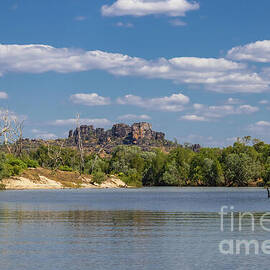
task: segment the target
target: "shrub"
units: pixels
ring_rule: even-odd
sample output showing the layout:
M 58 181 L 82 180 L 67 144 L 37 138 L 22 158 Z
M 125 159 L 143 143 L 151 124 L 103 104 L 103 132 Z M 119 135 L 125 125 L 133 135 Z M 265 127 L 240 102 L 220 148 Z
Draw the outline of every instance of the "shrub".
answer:
M 100 184 L 104 182 L 107 178 L 106 174 L 100 171 L 97 171 L 92 174 L 93 178 L 92 177 L 94 183 Z
M 18 175 L 24 171 L 26 168 L 27 170 L 27 165 L 21 160 L 14 157 L 10 155 L 7 155 L 5 158 L 1 158 L 0 167 L 0 179 L 7 177 Z
M 23 161 L 27 166 L 29 168 L 35 168 L 39 167 L 39 163 L 35 160 L 34 160 L 27 158 L 25 159 L 23 159 Z
M 141 187 L 142 185 L 142 178 L 141 174 L 136 171 L 136 169 L 129 169 L 129 172 L 128 170 L 127 175 L 123 174 L 124 173 L 119 174 L 119 176 L 123 182 L 124 182 L 129 186 Z
M 66 165 L 62 166 L 61 167 L 60 165 L 59 170 L 68 172 L 72 172 L 74 170 L 72 168 Z
M 28 168 L 27 167 L 26 163 L 25 163 L 21 160 L 12 156 L 8 156 L 7 159 L 7 163 L 11 165 L 12 166 L 18 166 L 24 169 Z

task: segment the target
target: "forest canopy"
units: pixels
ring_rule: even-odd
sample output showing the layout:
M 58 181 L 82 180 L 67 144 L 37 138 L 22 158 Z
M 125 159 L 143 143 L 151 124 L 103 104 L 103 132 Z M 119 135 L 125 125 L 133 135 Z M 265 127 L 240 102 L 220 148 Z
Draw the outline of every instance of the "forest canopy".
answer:
M 0 155 L 0 179 L 19 174 L 28 168 L 35 167 L 40 167 L 47 168 L 52 170 L 75 171 L 90 175 L 99 183 L 106 179 L 106 175 L 116 175 L 129 185 L 138 186 L 251 186 L 264 186 L 270 184 L 270 145 L 256 139 L 252 141 L 249 136 L 235 142 L 233 146 L 223 148 L 201 148 L 198 152 L 194 152 L 188 145 L 175 147 L 170 152 L 165 152 L 160 148 L 155 148 L 150 151 L 145 151 L 137 146 L 117 146 L 110 155 L 102 155 L 98 153 L 84 153 L 82 157 L 78 150 L 55 145 L 50 146 L 45 144 L 40 146 L 36 149 L 27 151 L 22 151 L 19 155 L 2 151 Z M 83 159 L 83 167 L 81 163 Z

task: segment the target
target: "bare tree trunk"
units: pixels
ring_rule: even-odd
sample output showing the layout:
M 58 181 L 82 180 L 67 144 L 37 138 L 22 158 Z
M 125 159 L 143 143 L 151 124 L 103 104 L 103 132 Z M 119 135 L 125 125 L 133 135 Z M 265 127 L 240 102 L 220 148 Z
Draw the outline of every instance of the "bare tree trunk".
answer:
M 81 176 L 84 171 L 85 164 L 84 157 L 84 153 L 83 144 L 81 136 L 80 121 L 80 116 L 81 115 L 77 114 L 77 124 L 78 136 L 78 140 L 77 145 L 80 157 L 80 174 Z
M 6 147 L 9 154 L 13 153 L 17 155 L 21 155 L 22 149 L 22 145 L 23 131 L 22 133 L 23 127 L 23 121 L 18 121 L 17 117 L 7 110 L 6 110 L 4 114 L 0 117 L 0 138 L 2 138 L 3 143 Z
M 59 147 L 60 148 L 53 148 L 53 145 L 52 147 L 48 141 L 47 148 L 48 146 L 48 156 L 51 160 L 52 164 L 51 165 L 52 170 L 55 171 L 62 165 L 63 161 L 61 156 L 62 152 L 62 148 L 63 148 L 64 143 L 63 141 Z
M 17 132 L 18 138 L 16 142 L 14 143 L 15 149 L 14 151 L 15 155 L 20 157 L 22 155 L 23 145 L 23 122 L 19 122 L 21 123 L 18 123 Z
M 93 163 L 92 164 L 91 169 L 91 173 L 93 173 L 97 160 L 100 154 L 104 149 L 105 151 L 105 149 L 113 144 L 112 140 L 110 143 L 103 146 L 101 146 L 101 147 L 96 155 Z

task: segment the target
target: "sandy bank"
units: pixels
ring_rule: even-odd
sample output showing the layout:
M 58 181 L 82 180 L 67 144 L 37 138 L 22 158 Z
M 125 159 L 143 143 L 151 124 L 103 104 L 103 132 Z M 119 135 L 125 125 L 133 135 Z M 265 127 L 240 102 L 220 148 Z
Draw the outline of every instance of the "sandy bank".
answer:
M 125 183 L 116 177 L 115 176 L 111 176 L 105 181 L 101 184 L 93 183 L 91 177 L 88 175 L 84 175 L 80 176 L 78 173 L 72 172 L 55 171 L 55 172 L 42 168 L 37 168 L 35 169 L 29 169 L 19 176 L 11 177 L 7 179 L 4 179 L 0 182 L 4 185 L 6 190 L 20 190 L 43 189 L 55 189 L 78 188 L 123 188 L 127 187 Z

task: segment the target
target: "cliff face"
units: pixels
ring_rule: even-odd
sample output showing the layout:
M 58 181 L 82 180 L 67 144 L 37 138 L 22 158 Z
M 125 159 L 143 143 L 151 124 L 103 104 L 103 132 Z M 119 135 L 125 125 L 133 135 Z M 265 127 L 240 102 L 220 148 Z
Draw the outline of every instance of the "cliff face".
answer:
M 83 145 L 85 150 L 91 152 L 98 152 L 101 148 L 108 154 L 112 152 L 115 146 L 122 145 L 136 145 L 147 151 L 154 147 L 162 147 L 166 151 L 170 151 L 173 147 L 180 146 L 179 145 L 165 139 L 165 133 L 153 131 L 151 124 L 144 122 L 136 123 L 130 126 L 122 123 L 113 125 L 111 129 L 105 130 L 102 128 L 95 128 L 91 125 L 83 125 L 78 128 L 69 131 L 68 139 L 58 139 L 49 141 L 45 141 L 40 139 L 23 139 L 23 149 L 29 151 L 37 148 L 42 145 L 53 144 L 58 146 L 63 144 L 64 147 L 77 147 L 78 145 L 79 133 L 81 136 Z M 199 151 L 201 147 L 199 144 L 184 146 L 191 149 L 195 152 Z
M 157 132 L 152 130 L 151 124 L 144 122 L 135 123 L 131 126 L 124 124 L 116 124 L 110 129 L 106 131 L 102 128 L 97 128 L 95 129 L 92 125 L 88 126 L 84 125 L 77 128 L 74 131 L 72 130 L 69 131 L 69 136 L 68 140 L 70 144 L 77 144 L 79 137 L 79 132 L 82 139 L 83 144 L 86 146 L 100 145 L 107 144 L 124 144 L 128 145 L 151 146 L 163 146 L 168 143 L 165 139 L 165 134 L 161 132 Z

